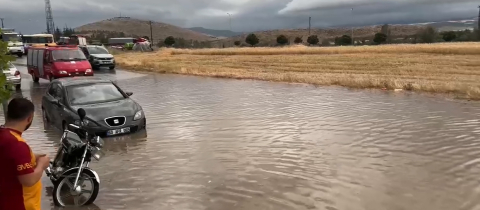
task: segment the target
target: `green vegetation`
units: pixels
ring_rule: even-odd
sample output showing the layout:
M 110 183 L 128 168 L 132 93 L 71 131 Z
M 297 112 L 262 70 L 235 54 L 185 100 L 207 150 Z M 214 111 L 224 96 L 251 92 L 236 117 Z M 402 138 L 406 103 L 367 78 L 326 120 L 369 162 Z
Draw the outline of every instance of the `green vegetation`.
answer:
M 7 82 L 7 80 L 6 76 L 3 72 L 3 69 L 8 69 L 8 64 L 9 62 L 14 60 L 13 56 L 7 55 L 6 55 L 8 51 L 8 45 L 7 43 L 0 40 L 0 71 L 1 69 L 0 73 L 0 100 L 3 104 L 4 103 L 10 98 L 11 94 L 11 90 L 13 86 Z M 0 32 L 1 34 L 1 29 Z
M 312 35 L 307 38 L 307 42 L 311 45 L 315 45 L 319 43 L 319 39 L 318 39 L 317 35 Z
M 352 39 L 351 37 L 347 35 L 344 35 L 340 37 L 336 37 L 335 40 L 335 45 L 343 46 L 344 45 L 351 45 L 352 43 Z
M 301 37 L 297 37 L 294 39 L 294 43 L 296 44 L 300 44 L 304 42 L 303 41 Z
M 457 38 L 457 34 L 453 31 L 449 31 L 442 33 L 442 37 L 444 41 L 449 42 L 450 42 L 456 39 Z
M 283 45 L 288 44 L 289 41 L 287 37 L 283 35 L 279 35 L 277 38 L 277 42 L 279 45 Z
M 377 44 L 382 44 L 386 42 L 387 40 L 387 35 L 383 33 L 376 33 L 374 38 L 373 41 Z
M 164 41 L 164 44 L 167 46 L 171 46 L 175 44 L 175 40 L 173 36 L 171 36 L 167 37 Z
M 258 38 L 255 34 L 251 33 L 253 34 L 249 34 L 246 38 L 245 42 L 249 44 L 253 47 L 255 45 L 259 43 L 259 39 Z

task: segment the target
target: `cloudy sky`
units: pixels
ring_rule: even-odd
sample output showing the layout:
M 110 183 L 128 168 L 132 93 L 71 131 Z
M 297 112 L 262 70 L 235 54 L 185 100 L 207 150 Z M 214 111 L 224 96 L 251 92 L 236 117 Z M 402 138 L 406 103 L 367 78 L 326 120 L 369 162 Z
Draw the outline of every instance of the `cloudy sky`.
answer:
M 231 13 L 232 23 L 232 30 L 237 31 L 249 31 L 285 28 L 308 28 L 308 17 L 312 16 L 312 25 L 316 27 L 329 27 L 353 25 L 367 25 L 374 24 L 424 22 L 470 18 L 475 17 L 478 13 L 478 1 L 470 0 L 100 0 L 51 0 L 55 25 L 61 28 L 65 26 L 73 27 L 121 15 L 169 23 L 182 27 L 193 27 L 197 26 L 214 29 L 229 29 L 229 17 L 227 13 Z M 0 18 L 4 18 L 5 27 L 13 28 L 23 33 L 33 33 L 46 31 L 44 0 L 0 0 Z

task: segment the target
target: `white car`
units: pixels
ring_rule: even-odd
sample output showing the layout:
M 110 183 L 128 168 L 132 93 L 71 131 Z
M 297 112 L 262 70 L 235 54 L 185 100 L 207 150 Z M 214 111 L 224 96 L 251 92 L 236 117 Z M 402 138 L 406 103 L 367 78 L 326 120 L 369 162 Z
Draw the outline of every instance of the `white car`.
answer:
M 11 63 L 8 64 L 8 69 L 4 70 L 3 71 L 7 79 L 7 82 L 9 82 L 14 85 L 17 90 L 20 90 L 21 88 L 21 75 L 20 73 L 15 66 Z
M 24 55 L 25 51 L 24 50 L 24 44 L 21 42 L 14 42 L 10 41 L 9 43 L 8 41 L 8 54 L 15 55 L 16 55 L 20 58 Z

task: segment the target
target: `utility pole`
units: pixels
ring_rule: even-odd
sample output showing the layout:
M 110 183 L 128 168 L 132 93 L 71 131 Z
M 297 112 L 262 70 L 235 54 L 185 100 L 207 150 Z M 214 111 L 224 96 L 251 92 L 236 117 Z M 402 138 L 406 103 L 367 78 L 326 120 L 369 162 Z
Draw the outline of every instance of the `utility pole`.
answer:
M 1 25 L 3 29 L 4 27 L 4 18 L 0 18 L 1 22 Z
M 311 17 L 309 17 L 309 35 L 310 37 L 311 29 Z
M 150 43 L 153 44 L 153 34 L 152 25 L 152 21 L 149 21 L 151 35 L 150 38 Z
M 229 27 L 230 31 L 232 31 L 231 20 L 231 14 L 230 13 L 226 13 L 229 15 Z
M 478 7 L 479 9 L 479 15 L 477 20 L 478 24 L 477 26 L 477 30 L 480 30 L 480 6 Z M 2 23 L 3 23 L 3 22 L 2 21 Z
M 354 46 L 354 29 L 352 24 L 351 32 L 352 46 Z M 353 8 L 351 9 L 352 13 L 352 20 L 353 18 Z

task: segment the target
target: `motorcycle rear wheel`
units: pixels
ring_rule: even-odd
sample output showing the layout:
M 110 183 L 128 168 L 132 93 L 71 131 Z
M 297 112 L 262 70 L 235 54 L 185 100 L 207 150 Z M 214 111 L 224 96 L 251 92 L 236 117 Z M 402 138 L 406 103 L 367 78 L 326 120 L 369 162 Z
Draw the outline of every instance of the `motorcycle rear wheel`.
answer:
M 62 197 L 73 197 L 76 195 L 65 196 L 61 196 L 61 191 L 65 186 L 71 190 L 78 170 L 73 170 L 75 171 L 70 171 L 64 174 L 58 179 L 54 182 L 53 197 L 54 205 L 63 207 L 68 206 L 73 206 L 71 205 L 66 205 Z M 74 202 L 74 206 L 82 206 L 92 204 L 96 199 L 98 195 L 99 191 L 99 182 L 95 179 L 95 175 L 91 171 L 87 170 L 83 170 L 79 178 L 79 183 L 83 177 L 84 181 L 90 180 L 92 185 L 92 189 L 87 192 L 82 189 L 82 193 L 78 196 L 78 200 L 83 193 L 87 193 L 92 195 L 84 202 L 78 203 L 81 202 L 77 200 L 77 197 L 73 198 Z

